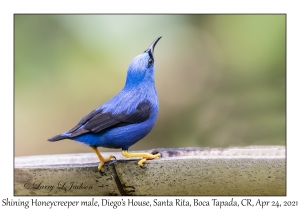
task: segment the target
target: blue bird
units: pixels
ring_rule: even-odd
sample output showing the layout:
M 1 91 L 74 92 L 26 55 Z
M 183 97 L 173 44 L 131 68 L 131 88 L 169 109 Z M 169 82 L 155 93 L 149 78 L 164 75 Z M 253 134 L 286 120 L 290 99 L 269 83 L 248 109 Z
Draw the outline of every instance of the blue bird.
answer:
M 161 36 L 154 40 L 150 47 L 141 54 L 135 57 L 130 64 L 127 72 L 127 76 L 125 85 L 121 91 L 111 99 L 82 118 L 76 126 L 67 132 L 51 137 L 48 141 L 52 142 L 65 139 L 69 139 L 86 144 L 91 147 L 98 157 L 100 162 L 97 170 L 101 170 L 105 162 L 109 161 L 115 157 L 111 155 L 105 159 L 96 148 L 100 147 L 111 148 L 121 148 L 123 156 L 127 158 L 136 157 L 141 157 L 141 160 L 137 164 L 142 167 L 147 160 L 161 157 L 160 153 L 155 154 L 145 153 L 128 153 L 129 147 L 147 135 L 152 129 L 156 121 L 158 113 L 158 99 L 155 86 L 154 75 L 155 68 L 154 55 L 154 49 Z

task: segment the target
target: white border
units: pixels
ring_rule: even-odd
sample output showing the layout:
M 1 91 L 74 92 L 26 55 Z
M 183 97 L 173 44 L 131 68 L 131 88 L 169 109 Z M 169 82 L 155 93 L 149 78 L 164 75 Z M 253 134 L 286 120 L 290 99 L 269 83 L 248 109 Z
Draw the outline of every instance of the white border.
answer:
M 298 189 L 299 191 L 299 156 L 299 144 L 300 140 L 298 131 L 300 126 L 299 119 L 300 106 L 299 99 L 300 94 L 299 81 L 300 81 L 299 74 L 300 70 L 299 66 L 300 48 L 299 42 L 300 38 L 299 28 L 300 24 L 299 9 L 298 5 L 296 1 L 241 1 L 237 0 L 233 1 L 179 1 L 165 2 L 156 0 L 148 1 L 133 0 L 121 1 L 83 1 L 80 3 L 73 1 L 63 1 L 59 0 L 47 1 L 7 1 L 5 0 L 0 2 L 0 29 L 0 59 L 1 63 L 0 78 L 0 99 L 1 103 L 0 115 L 1 117 L 0 122 L 1 162 L 1 203 L 3 198 L 13 198 L 13 110 L 13 13 L 124 13 L 207 13 L 287 13 L 287 147 L 288 158 L 287 173 L 287 197 L 265 197 L 264 200 L 299 200 Z M 51 200 L 54 198 L 44 197 L 38 199 Z M 66 198 L 60 198 L 56 197 L 55 200 L 66 200 Z M 143 200 L 154 199 L 150 197 L 147 197 Z M 84 198 L 76 197 L 76 201 Z M 203 200 L 212 198 L 204 197 Z M 191 196 L 186 199 L 193 199 Z M 225 196 L 224 200 L 229 200 Z M 239 197 L 235 199 L 243 199 Z M 31 199 L 27 197 L 26 200 Z M 118 198 L 111 198 L 114 200 Z

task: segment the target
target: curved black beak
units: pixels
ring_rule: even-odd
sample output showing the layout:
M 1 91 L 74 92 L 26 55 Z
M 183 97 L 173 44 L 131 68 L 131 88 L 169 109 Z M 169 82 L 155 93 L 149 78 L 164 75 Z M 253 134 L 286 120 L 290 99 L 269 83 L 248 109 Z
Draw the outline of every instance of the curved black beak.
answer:
M 155 46 L 157 43 L 162 37 L 161 35 L 160 37 L 156 38 L 152 43 L 147 50 L 143 51 L 146 52 L 148 52 L 150 57 L 154 60 L 154 55 L 153 57 L 154 53 L 154 50 Z

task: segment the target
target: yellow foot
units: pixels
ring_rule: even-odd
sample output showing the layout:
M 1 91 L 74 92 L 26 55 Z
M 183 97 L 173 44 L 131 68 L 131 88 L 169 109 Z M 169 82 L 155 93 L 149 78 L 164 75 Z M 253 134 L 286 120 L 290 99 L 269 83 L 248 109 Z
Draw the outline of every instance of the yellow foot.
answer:
M 108 156 L 110 157 L 104 158 L 103 157 L 98 150 L 97 147 L 91 147 L 94 152 L 95 152 L 98 157 L 100 162 L 98 166 L 98 170 L 101 170 L 105 162 L 107 162 L 114 158 L 116 158 L 112 155 Z
M 149 160 L 161 157 L 161 155 L 162 154 L 158 153 L 154 155 L 149 153 L 128 153 L 128 151 L 126 150 L 122 150 L 122 155 L 127 158 L 136 157 L 142 157 L 142 158 L 138 163 L 139 166 L 143 166 L 146 161 L 146 160 L 150 159 Z

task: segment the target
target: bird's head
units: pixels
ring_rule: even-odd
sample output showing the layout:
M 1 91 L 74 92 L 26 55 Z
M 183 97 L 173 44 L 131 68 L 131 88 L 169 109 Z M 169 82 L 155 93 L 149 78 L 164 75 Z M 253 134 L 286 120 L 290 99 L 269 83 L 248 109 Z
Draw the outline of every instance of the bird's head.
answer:
M 154 82 L 154 71 L 155 67 L 154 56 L 154 50 L 156 43 L 160 40 L 161 36 L 156 39 L 153 42 L 147 50 L 146 50 L 141 54 L 135 57 L 132 61 L 128 69 L 126 82 L 125 87 L 130 88 L 134 87 L 143 82 Z

